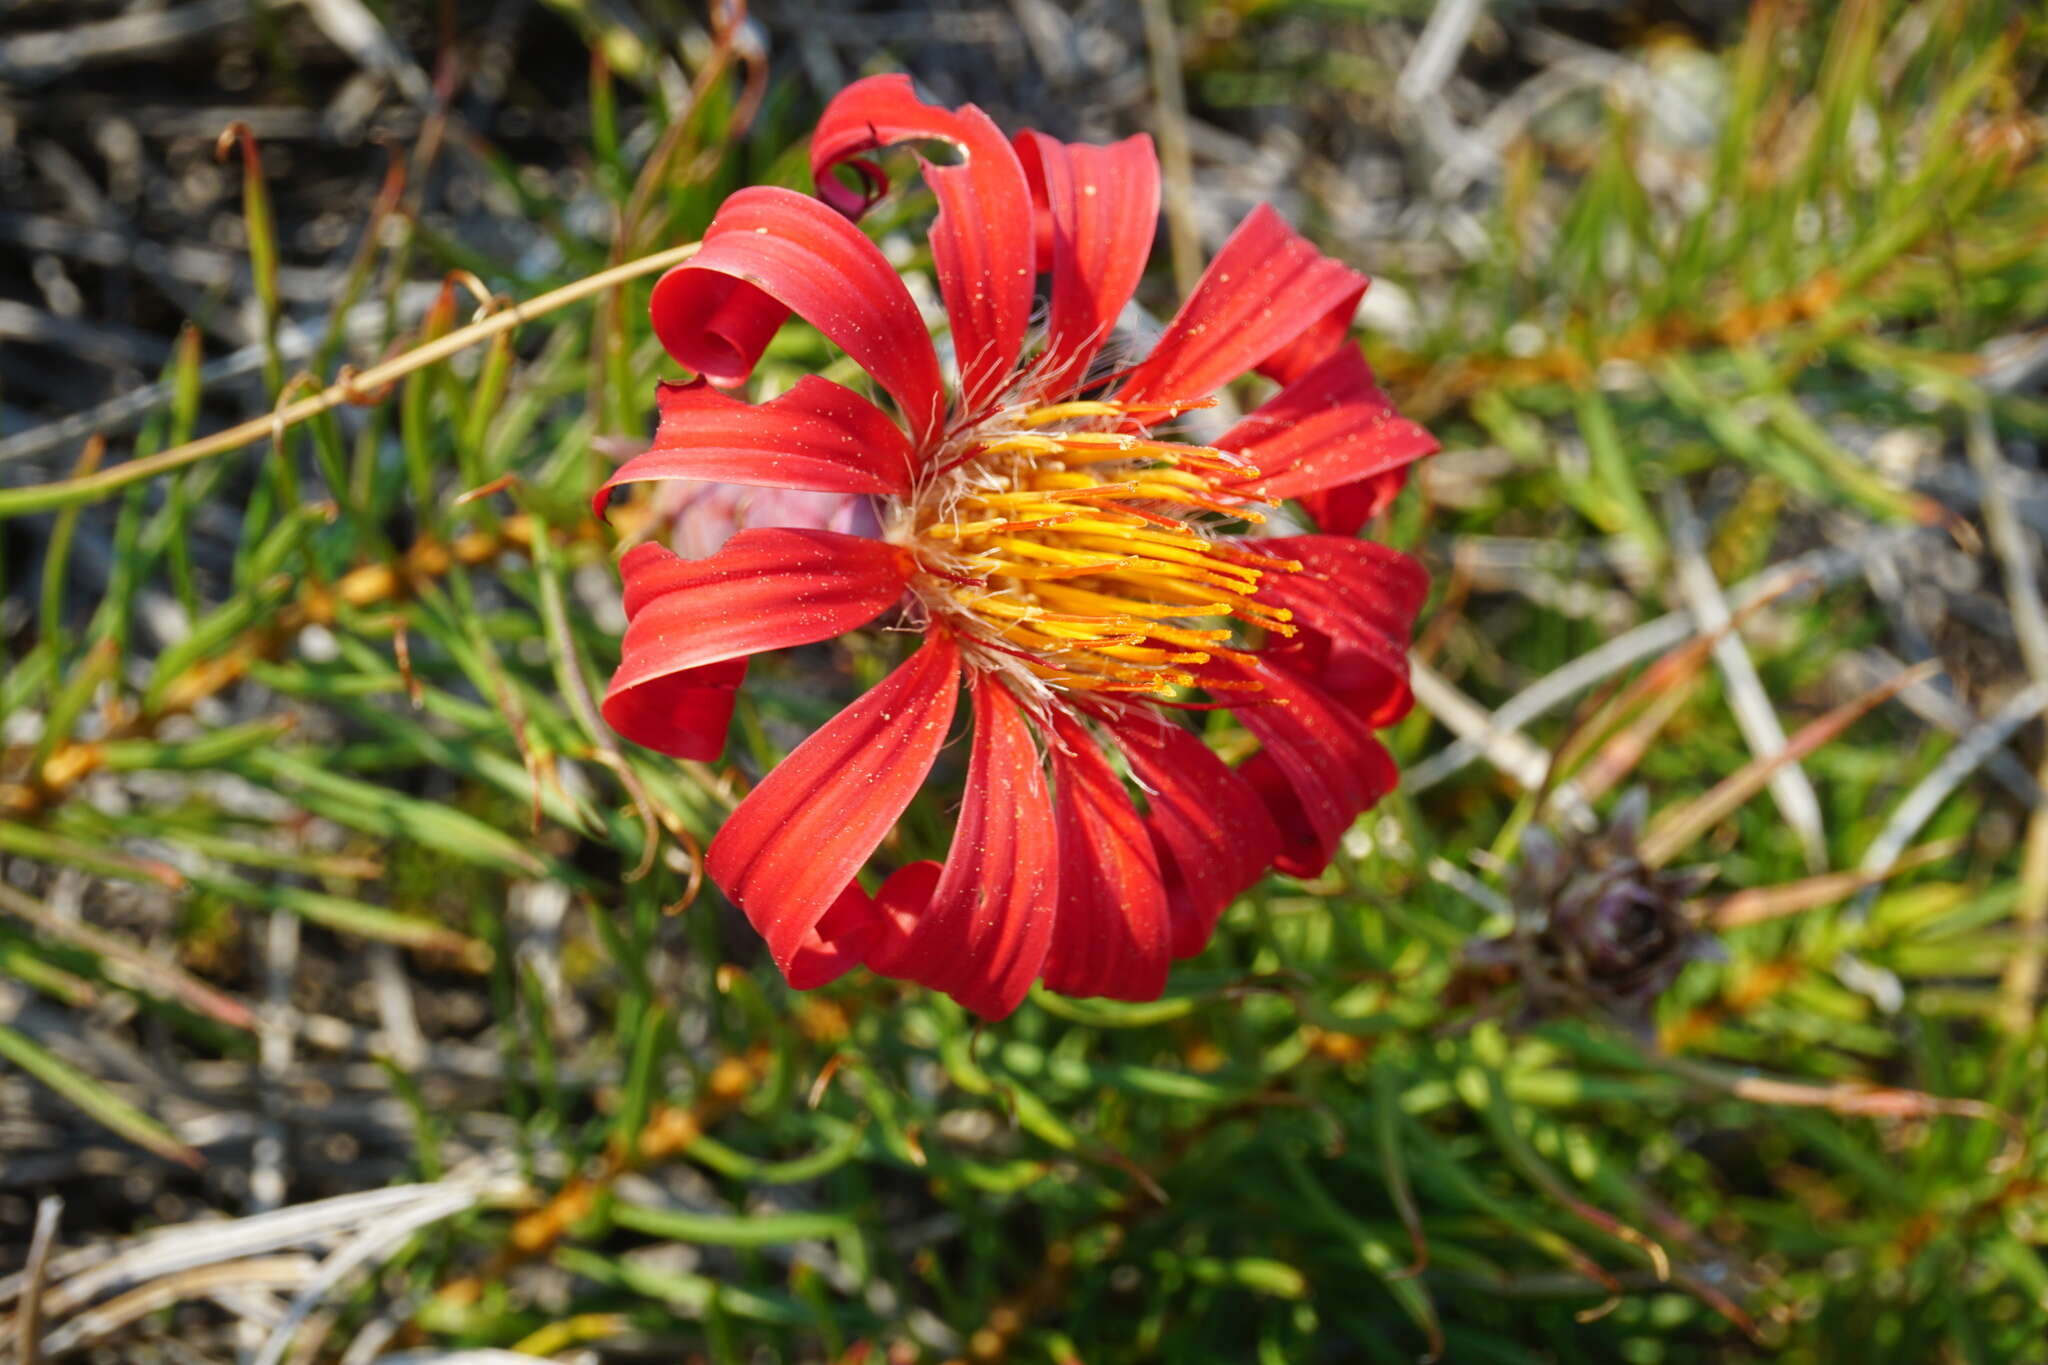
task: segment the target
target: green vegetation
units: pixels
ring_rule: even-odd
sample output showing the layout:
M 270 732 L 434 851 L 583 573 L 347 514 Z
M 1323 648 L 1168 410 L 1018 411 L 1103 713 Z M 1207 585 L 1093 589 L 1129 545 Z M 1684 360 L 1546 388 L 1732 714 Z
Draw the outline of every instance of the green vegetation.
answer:
M 1361 822 L 1325 877 L 1257 886 L 1156 1005 L 1035 997 L 1001 1025 L 866 974 L 795 995 L 694 863 L 743 786 L 899 656 L 891 638 L 868 635 L 756 662 L 722 764 L 675 763 L 612 739 L 592 705 L 618 652 L 611 533 L 588 512 L 611 445 L 643 439 L 666 360 L 645 323 L 646 271 L 240 445 L 132 480 L 122 470 L 192 439 L 202 412 L 197 336 L 175 349 L 158 407 L 57 484 L 0 483 L 0 536 L 18 540 L 0 702 L 0 1064 L 49 1144 L 110 1147 L 192 1218 L 260 1209 L 266 1171 L 292 1204 L 429 1180 L 417 1203 L 351 1214 L 318 1236 L 236 1250 L 253 1285 L 293 1246 L 318 1249 L 337 1278 L 279 1279 L 301 1361 L 370 1360 L 369 1348 L 487 1347 L 607 1361 L 1397 1362 L 2048 1361 L 2048 1053 L 2038 988 L 2048 945 L 2048 815 L 2023 804 L 2041 765 L 2048 640 L 2034 641 L 2041 528 L 2011 510 L 2041 496 L 2048 407 L 2025 359 L 2048 304 L 2048 183 L 2036 113 L 2048 28 L 1995 3 L 1763 3 L 1718 52 L 1667 31 L 1554 68 L 1589 72 L 1499 135 L 1429 226 L 1360 224 L 1339 162 L 1311 152 L 1290 214 L 1407 303 L 1364 343 L 1389 389 L 1445 443 L 1378 532 L 1431 564 L 1416 711 L 1387 737 L 1411 783 Z M 554 0 L 594 53 L 577 212 L 481 136 L 418 143 L 336 306 L 383 300 L 394 354 L 541 294 L 693 238 L 736 186 L 804 182 L 803 138 L 822 97 L 793 55 L 763 72 L 730 35 L 683 44 L 688 96 L 614 7 Z M 1647 791 L 1660 860 L 1719 868 L 1696 913 L 1719 951 L 1679 973 L 1642 1038 L 1591 998 L 1519 1028 L 1514 981 L 1470 966 L 1465 945 L 1498 935 L 1527 829 L 1611 808 L 1629 786 Z M 1182 75 L 1196 116 L 1245 117 L 1289 99 L 1311 143 L 1345 120 L 1405 118 L 1374 25 L 1414 26 L 1425 7 L 1273 2 L 1180 6 Z M 436 155 L 479 166 L 553 245 L 521 265 L 438 232 L 418 209 Z M 232 1342 L 232 1303 L 120 1319 L 104 1339 L 139 1360 L 167 1336 Z M 65 1168 L 65 1248 L 162 1225 Z M 280 317 L 261 156 L 251 156 L 245 202 L 258 308 Z M 856 375 L 805 328 L 784 331 L 758 382 Z M 348 353 L 332 334 L 302 382 L 273 353 L 263 373 L 277 405 L 315 395 Z M 931 791 L 898 830 L 901 857 L 944 855 L 952 809 Z M 68 588 L 82 521 L 105 526 L 113 567 L 93 601 Z M 50 1360 L 84 1339 L 59 1252 L 43 1311 Z M 226 572 L 193 563 L 201 516 L 238 519 Z M 914 187 L 864 224 L 923 249 Z M 147 597 L 176 608 L 181 639 L 145 628 Z M 1163 243 L 1143 299 L 1172 307 Z M 422 313 L 401 286 L 455 271 Z M 1774 732 L 1801 761 L 1766 772 Z M 0 1138 L 0 1167 L 42 1149 Z

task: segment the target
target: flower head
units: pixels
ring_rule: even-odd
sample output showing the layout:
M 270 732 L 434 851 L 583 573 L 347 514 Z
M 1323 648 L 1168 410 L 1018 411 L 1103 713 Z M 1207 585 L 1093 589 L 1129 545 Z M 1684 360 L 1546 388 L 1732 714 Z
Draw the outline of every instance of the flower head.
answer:
M 1527 829 L 1508 889 L 1516 919 L 1506 935 L 1469 944 L 1451 992 L 1454 1001 L 1499 1007 L 1518 999 L 1517 1027 L 1559 1017 L 1602 1016 L 1642 1038 L 1651 1037 L 1655 1004 L 1688 962 L 1715 956 L 1719 945 L 1703 928 L 1688 901 L 1715 876 L 1712 867 L 1665 870 L 1644 865 L 1636 846 L 1648 809 L 1644 792 L 1631 791 L 1604 829 L 1560 842 L 1539 827 Z
M 1427 582 L 1410 559 L 1353 537 L 1435 442 L 1396 413 L 1346 332 L 1366 278 L 1316 251 L 1264 206 L 1238 227 L 1147 357 L 1105 373 L 1101 347 L 1143 273 L 1159 213 L 1159 170 L 1148 137 L 1093 147 L 1026 132 L 1009 141 L 979 109 L 925 106 L 900 75 L 858 81 L 829 105 L 811 144 L 819 199 L 776 188 L 746 188 L 725 201 L 696 255 L 659 281 L 651 303 L 657 335 L 697 381 L 661 386 L 657 438 L 605 486 L 676 478 L 872 498 L 876 536 L 800 527 L 747 528 L 702 560 L 641 544 L 621 560 L 629 625 L 604 713 L 627 738 L 682 758 L 716 757 L 751 654 L 830 638 L 894 612 L 923 632 L 923 645 L 881 683 L 804 742 L 740 804 L 707 851 L 707 872 L 748 916 L 793 986 L 817 986 L 858 965 L 944 991 L 988 1017 L 1012 1011 L 1035 979 L 1062 993 L 1149 1000 L 1162 992 L 1170 960 L 1200 951 L 1228 903 L 1268 867 L 1313 876 L 1350 823 L 1393 785 L 1394 765 L 1372 734 L 1408 708 L 1404 645 Z M 951 143 L 958 163 L 922 168 L 939 205 L 930 246 L 957 362 L 950 389 L 924 323 L 897 273 L 853 222 L 888 186 L 865 152 L 907 140 Z M 856 878 L 932 769 L 964 685 L 973 716 L 966 788 L 949 857 L 896 868 L 872 896 Z M 757 405 L 728 398 L 793 311 L 865 368 L 895 411 L 815 375 Z M 1176 420 L 1254 369 L 1278 390 L 1213 444 L 1176 439 Z M 1176 716 L 1216 707 L 1235 711 L 1260 750 L 1232 767 Z M 1326 534 L 1259 537 L 1267 510 L 1292 498 Z M 1041 276 L 1047 279 L 1044 328 L 1031 325 Z

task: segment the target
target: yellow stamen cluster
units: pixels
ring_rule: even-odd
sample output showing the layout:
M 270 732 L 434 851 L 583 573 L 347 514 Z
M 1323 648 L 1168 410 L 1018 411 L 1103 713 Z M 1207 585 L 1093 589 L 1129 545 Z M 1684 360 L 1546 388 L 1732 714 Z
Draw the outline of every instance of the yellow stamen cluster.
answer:
M 1300 570 L 1300 563 L 1267 556 L 1209 534 L 1208 526 L 1223 521 L 1262 522 L 1261 503 L 1233 486 L 1255 472 L 1233 454 L 1116 429 L 1133 410 L 1111 401 L 1076 401 L 1013 412 L 962 439 L 961 455 L 919 492 L 901 532 L 926 570 L 920 589 L 930 610 L 949 619 L 965 642 L 1049 687 L 1101 694 L 1164 695 L 1197 683 L 1191 668 L 1236 655 L 1240 627 L 1291 635 L 1290 613 L 1256 600 L 1260 581 L 1267 572 Z

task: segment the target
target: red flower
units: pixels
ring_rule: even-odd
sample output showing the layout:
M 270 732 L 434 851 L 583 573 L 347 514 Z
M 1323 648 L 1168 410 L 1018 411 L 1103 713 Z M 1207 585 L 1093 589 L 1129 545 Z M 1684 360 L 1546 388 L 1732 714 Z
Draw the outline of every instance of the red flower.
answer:
M 828 107 L 811 144 L 820 199 L 777 188 L 746 188 L 725 201 L 696 255 L 658 282 L 651 307 L 659 339 L 700 380 L 661 386 L 658 436 L 605 485 L 683 479 L 871 496 L 883 530 L 873 539 L 814 529 L 747 529 L 699 561 L 644 543 L 622 558 L 628 628 L 604 713 L 623 736 L 680 758 L 716 757 L 751 654 L 828 639 L 894 611 L 923 631 L 923 645 L 879 685 L 804 742 L 741 803 L 707 851 L 708 874 L 747 915 L 794 987 L 819 986 L 859 964 L 945 992 L 986 1017 L 1010 1013 L 1037 978 L 1063 994 L 1157 998 L 1172 959 L 1200 951 L 1226 905 L 1268 867 L 1310 876 L 1325 867 L 1342 832 L 1395 783 L 1394 764 L 1372 733 L 1408 708 L 1404 645 L 1427 582 L 1409 558 L 1352 537 L 1436 443 L 1396 413 L 1346 332 L 1367 279 L 1320 254 L 1263 206 L 1235 231 L 1147 358 L 1112 375 L 1098 363 L 1101 347 L 1144 270 L 1159 213 L 1159 170 L 1148 137 L 1093 147 L 1026 132 L 1011 142 L 973 105 L 950 111 L 921 104 L 903 76 L 855 83 Z M 929 236 L 959 372 L 950 403 L 930 335 L 898 274 L 852 221 L 888 188 L 866 151 L 921 139 L 951 143 L 959 164 L 923 166 L 939 208 Z M 974 721 L 965 793 L 948 859 L 899 867 L 872 897 L 855 879 L 933 767 L 965 683 Z M 790 310 L 845 350 L 893 401 L 895 418 L 858 393 L 815 376 L 758 405 L 716 391 L 742 382 Z M 1280 388 L 1211 447 L 1154 433 L 1251 369 Z M 1174 716 L 1203 706 L 1233 709 L 1260 749 L 1232 768 Z M 1289 497 L 1330 534 L 1255 539 L 1229 531 Z M 1051 276 L 1043 335 L 1030 325 L 1038 276 Z M 864 192 L 836 178 L 842 165 L 860 172 Z

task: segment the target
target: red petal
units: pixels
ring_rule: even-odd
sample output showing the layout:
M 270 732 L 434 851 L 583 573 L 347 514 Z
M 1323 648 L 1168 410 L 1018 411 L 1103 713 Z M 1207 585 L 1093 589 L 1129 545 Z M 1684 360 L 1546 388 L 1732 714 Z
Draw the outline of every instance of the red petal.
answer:
M 939 989 L 986 1018 L 1007 1017 L 1024 997 L 1043 964 L 1053 930 L 1058 881 L 1058 839 L 1039 754 L 1018 703 L 1003 684 L 978 671 L 973 677 L 974 738 L 962 807 L 947 861 L 922 909 L 906 903 L 908 885 L 884 889 L 883 897 L 895 930 L 869 952 L 868 962 L 875 970 Z
M 1340 341 L 1368 282 L 1363 275 L 1320 254 L 1267 204 L 1249 214 L 1220 250 L 1146 361 L 1136 367 L 1116 396 L 1122 402 L 1156 402 L 1196 400 L 1251 369 L 1272 364 L 1289 379 L 1306 371 L 1305 350 Z M 1304 337 L 1301 349 L 1284 349 Z M 1327 349 L 1312 358 L 1320 362 Z
M 1045 395 L 1058 397 L 1082 378 L 1142 276 L 1156 232 L 1160 200 L 1160 170 L 1150 137 L 1142 134 L 1105 146 L 1061 142 L 1037 132 L 1020 133 L 1015 143 L 1037 205 L 1045 212 L 1050 244 L 1051 306 L 1047 345 L 1038 362 Z
M 1256 366 L 1258 373 L 1283 385 L 1290 385 L 1305 375 L 1341 347 L 1349 347 L 1351 326 L 1370 281 L 1366 276 L 1353 271 L 1354 283 L 1345 291 L 1337 293 L 1332 307 L 1291 341 L 1277 349 Z
M 1261 550 L 1302 563 L 1306 571 L 1338 586 L 1358 613 L 1378 627 L 1384 637 L 1404 650 L 1415 620 L 1429 593 L 1428 572 L 1413 558 L 1384 545 L 1336 535 L 1303 535 L 1258 541 Z
M 714 384 L 730 387 L 745 380 L 774 331 L 758 329 L 758 307 L 734 290 L 753 285 L 810 322 L 874 377 L 895 399 L 914 438 L 921 446 L 935 435 L 943 419 L 944 399 L 936 356 L 918 311 L 893 267 L 859 229 L 816 199 L 780 187 L 742 188 L 726 200 L 705 235 L 699 253 L 666 273 L 655 286 L 650 307 L 655 330 L 670 354 Z
M 1322 491 L 1303 494 L 1298 500 L 1299 506 L 1313 525 L 1334 535 L 1355 536 L 1374 518 L 1390 506 L 1406 485 L 1409 467 L 1403 466 L 1380 475 Z
M 1358 816 L 1394 786 L 1397 776 L 1392 760 L 1362 721 L 1315 683 L 1259 658 L 1247 663 L 1218 661 L 1204 667 L 1214 674 L 1262 684 L 1255 701 L 1235 707 L 1235 715 L 1263 742 L 1264 752 L 1240 770 L 1248 780 L 1261 784 L 1261 769 L 1276 770 L 1291 793 L 1292 802 L 1268 803 L 1287 847 L 1274 861 L 1278 869 L 1300 876 L 1314 876 L 1326 866 L 1339 838 Z M 1239 699 L 1247 694 L 1233 691 L 1225 695 Z
M 908 864 L 898 869 L 886 879 L 874 902 L 881 931 L 870 941 L 864 959 L 873 971 L 889 974 L 884 966 L 878 964 L 894 961 L 916 926 L 917 920 L 928 904 L 943 872 L 943 866 L 939 861 L 926 859 Z M 912 980 L 906 973 L 898 972 L 898 976 Z
M 1347 343 L 1281 390 L 1217 441 L 1219 447 L 1244 454 L 1259 473 L 1240 482 L 1273 498 L 1292 498 L 1389 475 L 1439 448 L 1434 438 L 1422 427 L 1401 417 L 1375 381 L 1369 365 L 1356 347 Z
M 635 743 L 678 758 L 701 761 L 715 760 L 723 749 L 738 691 L 749 664 L 746 657 L 667 673 L 621 690 L 615 683 L 601 704 L 604 719 L 618 734 Z
M 799 944 L 784 970 L 789 986 L 799 990 L 813 989 L 835 980 L 860 963 L 882 926 L 872 900 L 857 881 L 850 883 Z
M 768 528 L 741 531 L 711 557 L 689 561 L 656 544 L 636 545 L 621 561 L 627 624 L 620 662 L 602 704 L 607 722 L 628 739 L 674 756 L 705 760 L 717 756 L 749 654 L 832 638 L 869 621 L 899 600 L 908 576 L 904 555 L 886 544 L 827 531 Z
M 657 282 L 650 300 L 650 315 L 656 334 L 673 359 L 703 376 L 710 383 L 730 387 L 743 383 L 792 310 L 777 298 L 745 280 L 707 271 L 689 280 L 680 264 L 667 272 Z
M 622 561 L 629 620 L 614 690 L 675 670 L 832 638 L 871 620 L 901 598 L 911 567 L 904 551 L 883 542 L 818 529 L 756 528 L 739 531 L 716 554 L 692 561 L 652 543 L 634 547 Z
M 1232 900 L 1266 870 L 1282 841 L 1258 793 L 1190 731 L 1161 717 L 1121 722 L 1111 729 L 1149 799 L 1146 823 L 1157 846 L 1172 909 L 1173 957 L 1185 958 L 1202 951 L 1213 934 L 1215 923 Z
M 1311 818 L 1291 779 L 1269 751 L 1253 755 L 1235 770 L 1266 809 L 1281 835 L 1273 865 L 1279 870 L 1303 877 L 1317 876 L 1334 855 L 1342 828 L 1330 833 Z
M 1123 784 L 1084 727 L 1064 717 L 1057 717 L 1051 759 L 1057 787 L 1056 813 L 1059 838 L 1059 911 L 1044 969 L 1045 985 L 1065 995 L 1156 1000 L 1164 990 L 1171 958 L 1172 939 L 1166 895 L 1151 837 L 1130 801 Z
M 621 484 L 667 479 L 691 479 L 774 488 L 854 494 L 907 494 L 910 486 L 910 448 L 900 429 L 878 408 L 852 390 L 807 374 L 788 393 L 756 405 L 725 396 L 704 382 L 659 384 L 657 394 L 660 421 L 651 449 L 625 462 L 597 492 L 592 507 L 602 517 L 611 489 Z
M 879 684 L 803 742 L 741 802 L 708 848 L 706 870 L 764 937 L 777 964 L 789 974 L 828 911 L 842 900 L 850 883 L 923 783 L 952 720 L 959 674 L 958 652 L 950 637 L 941 631 Z
M 971 103 L 950 111 L 920 102 L 907 76 L 891 73 L 857 81 L 834 98 L 819 121 L 811 143 L 812 170 L 822 198 L 848 216 L 856 216 L 872 201 L 838 182 L 831 169 L 866 151 L 907 141 L 940 140 L 952 144 L 962 159 L 956 166 L 923 162 L 923 176 L 938 200 L 939 211 L 930 230 L 934 264 L 949 317 L 961 375 L 962 408 L 978 410 L 1010 382 L 1029 322 L 1035 276 L 1030 191 L 1016 153 L 993 122 Z M 874 174 L 869 163 L 857 162 L 864 176 Z
M 1384 546 L 1333 536 L 1278 537 L 1257 542 L 1260 552 L 1303 562 L 1302 573 L 1268 573 L 1259 586 L 1259 600 L 1290 610 L 1298 633 L 1291 639 L 1270 641 L 1262 655 L 1272 663 L 1311 678 L 1375 728 L 1397 721 L 1409 708 L 1407 645 L 1414 620 L 1427 591 L 1427 575 L 1416 561 Z

